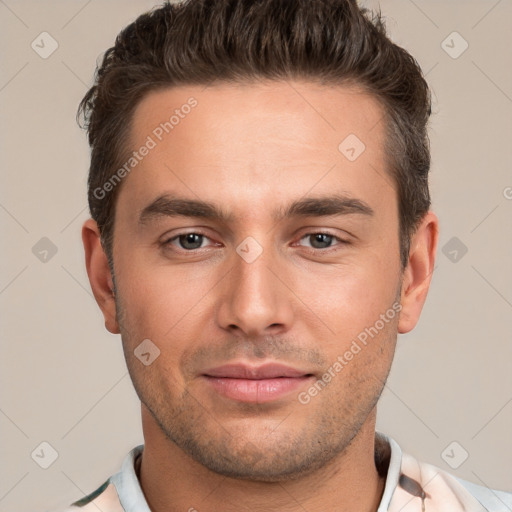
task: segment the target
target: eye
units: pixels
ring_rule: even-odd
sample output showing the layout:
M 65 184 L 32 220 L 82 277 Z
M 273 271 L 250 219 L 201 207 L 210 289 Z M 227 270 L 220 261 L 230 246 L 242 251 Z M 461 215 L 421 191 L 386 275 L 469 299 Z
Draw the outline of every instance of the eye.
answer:
M 300 240 L 307 240 L 310 244 L 304 246 L 309 247 L 316 249 L 327 249 L 333 246 L 333 241 L 334 242 L 339 242 L 334 245 L 346 244 L 350 243 L 335 236 L 328 233 L 322 232 L 318 232 L 314 233 L 309 233 L 303 236 Z
M 199 249 L 204 247 L 203 242 L 210 239 L 203 234 L 194 232 L 189 233 L 184 233 L 177 235 L 163 243 L 164 246 L 172 245 L 172 246 L 188 251 Z

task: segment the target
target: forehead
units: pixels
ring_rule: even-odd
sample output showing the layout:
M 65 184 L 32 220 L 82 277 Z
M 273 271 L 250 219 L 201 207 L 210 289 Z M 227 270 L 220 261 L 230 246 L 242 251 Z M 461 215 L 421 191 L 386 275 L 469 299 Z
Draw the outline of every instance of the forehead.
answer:
M 353 87 L 329 87 L 306 82 L 269 82 L 263 83 L 221 84 L 213 86 L 183 86 L 156 91 L 149 94 L 138 105 L 133 116 L 130 134 L 130 149 L 137 151 L 145 146 L 149 148 L 125 180 L 123 196 L 131 205 L 147 202 L 166 192 L 177 193 L 191 197 L 227 203 L 246 211 L 262 206 L 262 201 L 282 202 L 287 195 L 321 194 L 334 191 L 358 194 L 377 202 L 388 201 L 395 193 L 393 184 L 387 173 L 384 151 L 384 112 L 377 99 Z

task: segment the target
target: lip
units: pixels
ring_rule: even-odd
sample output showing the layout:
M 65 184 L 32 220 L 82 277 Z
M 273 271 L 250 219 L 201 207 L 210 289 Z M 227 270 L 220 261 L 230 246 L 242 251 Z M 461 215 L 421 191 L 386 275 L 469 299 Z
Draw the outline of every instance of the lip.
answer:
M 206 370 L 201 376 L 216 392 L 230 399 L 243 402 L 260 403 L 277 400 L 285 397 L 302 386 L 314 376 L 310 373 L 288 366 L 275 363 L 269 363 L 257 367 L 243 364 L 230 364 L 217 367 Z
M 294 378 L 309 375 L 307 372 L 285 365 L 274 363 L 268 363 L 260 366 L 253 366 L 242 364 L 229 364 L 213 368 L 207 370 L 202 374 L 212 377 L 224 378 L 245 379 L 257 380 L 262 379 L 270 379 L 284 377 Z

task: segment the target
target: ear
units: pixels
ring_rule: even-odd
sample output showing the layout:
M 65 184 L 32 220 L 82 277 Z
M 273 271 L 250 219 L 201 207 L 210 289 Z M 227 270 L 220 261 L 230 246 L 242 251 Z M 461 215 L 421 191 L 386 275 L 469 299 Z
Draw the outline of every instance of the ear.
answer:
M 82 239 L 85 251 L 86 267 L 89 279 L 94 296 L 103 314 L 105 321 L 105 326 L 109 332 L 116 334 L 120 333 L 119 326 L 117 321 L 116 312 L 113 281 L 108 263 L 108 259 L 101 243 L 100 234 L 97 224 L 93 219 L 89 219 L 83 224 L 82 231 Z
M 401 300 L 402 308 L 398 325 L 398 332 L 402 334 L 409 332 L 415 327 L 419 319 L 427 294 L 430 284 L 434 267 L 439 233 L 439 222 L 437 216 L 430 210 L 423 218 L 411 240 L 408 265 L 404 271 L 402 283 Z

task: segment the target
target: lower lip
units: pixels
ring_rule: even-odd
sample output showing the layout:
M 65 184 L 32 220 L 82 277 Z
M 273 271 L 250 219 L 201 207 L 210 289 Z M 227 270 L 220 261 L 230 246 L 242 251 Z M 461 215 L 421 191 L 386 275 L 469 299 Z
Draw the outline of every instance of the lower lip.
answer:
M 296 377 L 295 378 L 287 377 L 263 379 L 259 380 L 251 379 L 223 378 L 217 377 L 204 376 L 205 380 L 220 394 L 228 398 L 239 401 L 255 403 L 260 403 L 272 401 L 282 398 L 296 390 L 302 386 L 313 377 L 310 376 Z

